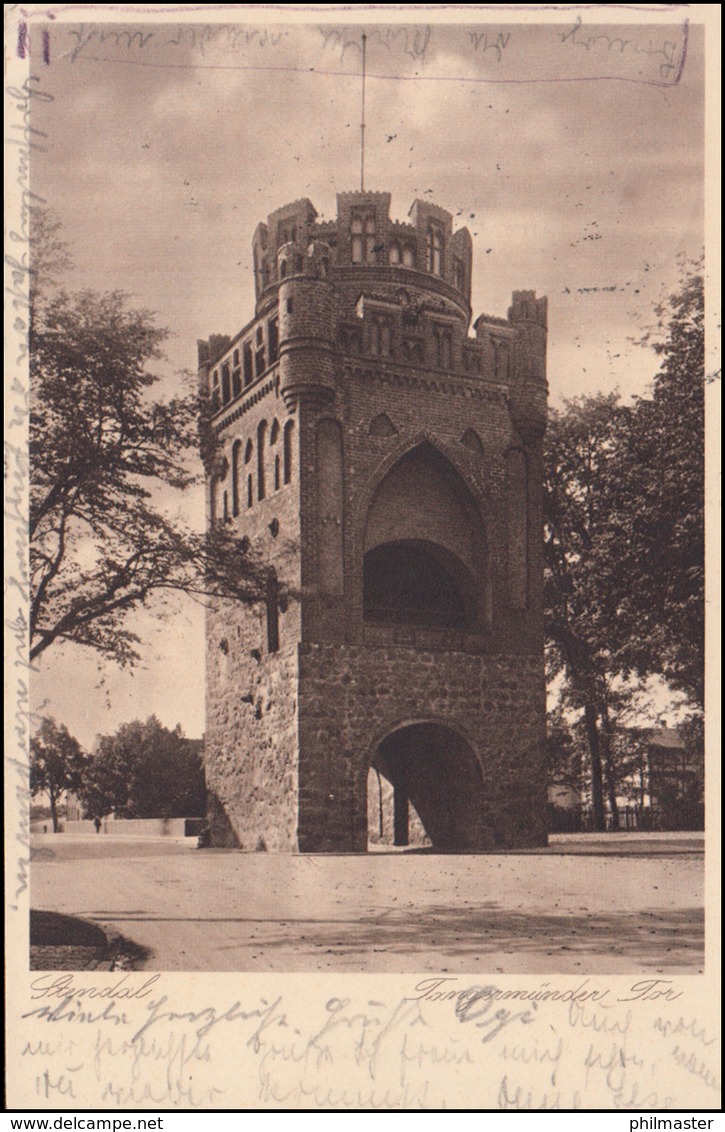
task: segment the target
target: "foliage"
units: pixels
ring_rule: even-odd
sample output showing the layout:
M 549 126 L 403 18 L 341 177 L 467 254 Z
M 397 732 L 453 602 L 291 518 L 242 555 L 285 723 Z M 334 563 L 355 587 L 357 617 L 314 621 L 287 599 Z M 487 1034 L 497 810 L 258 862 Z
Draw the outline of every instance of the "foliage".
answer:
M 87 761 L 87 757 L 78 742 L 68 731 L 64 724 L 58 725 L 51 717 L 45 717 L 36 732 L 30 739 L 30 790 L 33 797 L 41 793 L 47 793 L 54 832 L 58 831 L 59 802 L 65 791 L 76 792 L 80 789 Z
M 549 787 L 564 786 L 571 788 L 581 797 L 588 785 L 587 759 L 585 746 L 567 718 L 561 704 L 557 706 L 547 714 L 547 779 Z
M 136 662 L 138 639 L 126 622 L 127 614 L 153 597 L 180 591 L 200 597 L 212 595 L 253 603 L 265 597 L 267 572 L 247 545 L 222 528 L 208 534 L 194 533 L 170 513 L 179 493 L 199 481 L 189 468 L 199 441 L 198 425 L 204 411 L 196 392 L 162 401 L 152 396 L 159 377 L 147 368 L 159 359 L 167 331 L 156 327 L 149 311 L 131 308 L 122 292 L 50 293 L 41 275 L 62 259 L 57 228 L 48 220 L 37 222 L 38 239 L 32 246 L 37 275 L 30 341 L 30 539 L 31 599 L 30 614 L 31 660 L 57 642 L 70 642 L 91 648 L 122 665 Z M 204 435 L 207 458 L 210 441 L 208 425 Z
M 562 412 L 551 412 L 545 443 L 545 626 L 548 677 L 564 676 L 562 702 L 581 714 L 587 743 L 595 829 L 605 829 L 604 790 L 606 785 L 611 810 L 616 810 L 616 794 L 611 735 L 613 713 L 625 694 L 623 690 L 615 691 L 613 680 L 616 673 L 611 654 L 609 628 L 614 614 L 610 593 L 600 568 L 602 547 L 608 542 L 613 528 L 608 486 L 616 463 L 618 430 L 624 412 L 615 393 L 570 401 Z
M 87 816 L 104 816 L 112 812 L 126 818 L 204 816 L 206 812 L 206 792 L 199 744 L 184 737 L 180 725 L 169 731 L 153 715 L 146 722 L 136 721 L 122 725 L 114 735 L 100 737 L 88 768 L 80 794 Z
M 551 414 L 545 445 L 545 626 L 549 677 L 564 676 L 562 704 L 579 712 L 588 749 L 595 828 L 604 829 L 604 796 L 615 814 L 617 789 L 632 771 L 632 759 L 640 759 L 623 722 L 639 681 L 653 674 L 663 676 L 671 687 L 685 692 L 694 704 L 702 705 L 704 640 L 704 565 L 703 290 L 701 277 L 688 274 L 679 292 L 658 310 L 663 337 L 653 345 L 663 360 L 651 396 L 624 407 L 616 393 L 577 398 Z
M 31 262 L 29 294 L 31 308 L 37 312 L 44 297 L 51 292 L 65 274 L 73 265 L 73 259 L 68 244 L 62 239 L 60 222 L 49 210 L 35 206 L 30 208 L 30 222 Z
M 686 276 L 679 290 L 657 309 L 662 339 L 651 343 L 662 361 L 650 397 L 637 400 L 621 438 L 620 485 L 609 497 L 616 508 L 619 531 L 617 550 L 611 561 L 611 584 L 617 599 L 617 617 L 613 627 L 613 643 L 621 663 L 642 675 L 660 672 L 672 687 L 683 690 L 695 705 L 704 706 L 704 280 L 696 269 Z

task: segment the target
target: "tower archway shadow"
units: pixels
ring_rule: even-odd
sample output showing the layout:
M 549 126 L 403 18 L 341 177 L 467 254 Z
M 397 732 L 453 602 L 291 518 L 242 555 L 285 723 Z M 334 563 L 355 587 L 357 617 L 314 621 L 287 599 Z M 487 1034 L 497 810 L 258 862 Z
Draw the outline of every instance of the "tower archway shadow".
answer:
M 372 774 L 368 774 L 368 819 L 370 840 L 380 845 L 416 848 L 428 852 L 467 852 L 494 848 L 494 833 L 487 811 L 483 777 L 477 756 L 469 742 L 455 730 L 437 722 L 417 722 L 397 728 L 380 742 L 371 762 Z M 377 800 L 374 793 L 377 784 Z

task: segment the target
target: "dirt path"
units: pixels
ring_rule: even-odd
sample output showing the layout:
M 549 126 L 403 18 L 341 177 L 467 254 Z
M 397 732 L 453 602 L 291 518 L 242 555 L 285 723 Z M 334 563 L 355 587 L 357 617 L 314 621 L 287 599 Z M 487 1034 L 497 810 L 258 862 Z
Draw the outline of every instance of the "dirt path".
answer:
M 186 844 L 167 840 L 127 843 L 127 839 L 73 840 L 39 836 L 30 877 L 33 907 L 75 915 L 108 928 L 150 950 L 144 969 L 218 971 L 335 971 L 533 973 L 573 972 L 694 974 L 702 970 L 704 933 L 702 840 L 697 835 L 630 839 L 558 839 L 547 853 L 473 856 L 379 853 L 362 856 L 283 856 L 195 850 Z

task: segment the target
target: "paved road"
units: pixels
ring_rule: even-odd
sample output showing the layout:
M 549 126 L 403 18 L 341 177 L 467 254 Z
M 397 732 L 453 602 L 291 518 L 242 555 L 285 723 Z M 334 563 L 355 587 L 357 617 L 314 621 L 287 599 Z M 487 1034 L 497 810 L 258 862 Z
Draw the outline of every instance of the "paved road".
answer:
M 365 856 L 281 856 L 217 850 L 195 851 L 193 839 L 131 841 L 127 838 L 47 836 L 35 837 L 30 889 L 33 907 L 80 916 L 120 934 L 148 950 L 143 969 L 217 971 L 335 971 L 531 973 L 572 972 L 694 974 L 703 970 L 703 839 L 697 835 L 615 835 L 554 838 L 550 850 L 531 853 L 455 856 L 396 851 Z

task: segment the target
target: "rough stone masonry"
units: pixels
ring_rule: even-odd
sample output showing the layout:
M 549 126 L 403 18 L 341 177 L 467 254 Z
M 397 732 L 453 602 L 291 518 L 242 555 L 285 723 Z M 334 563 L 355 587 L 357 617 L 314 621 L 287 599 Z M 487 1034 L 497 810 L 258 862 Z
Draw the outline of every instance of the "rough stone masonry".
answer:
M 452 215 L 428 201 L 415 200 L 406 223 L 391 221 L 389 193 L 340 193 L 337 220 L 321 223 L 310 200 L 298 200 L 272 213 L 254 234 L 256 315 L 232 338 L 215 335 L 199 343 L 199 381 L 211 400 L 217 449 L 207 475 L 208 520 L 247 538 L 270 566 L 267 599 L 255 608 L 220 601 L 208 612 L 206 768 L 213 844 L 272 851 L 365 851 L 371 839 L 403 845 L 423 839 L 442 852 L 545 845 L 545 701 L 542 618 L 542 440 L 546 424 L 546 300 L 529 291 L 514 291 L 507 318 L 478 316 L 469 336 L 472 244 L 466 228 L 453 232 Z

